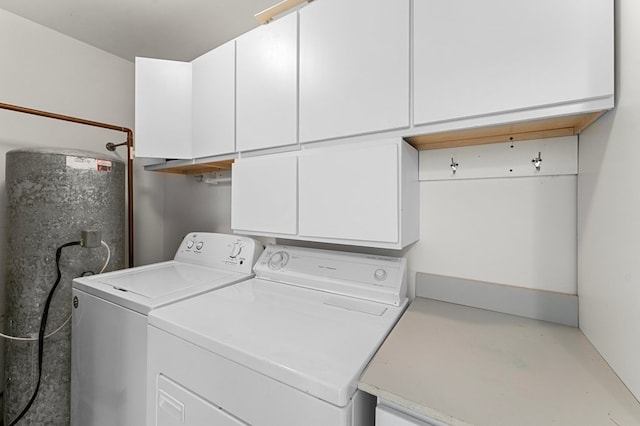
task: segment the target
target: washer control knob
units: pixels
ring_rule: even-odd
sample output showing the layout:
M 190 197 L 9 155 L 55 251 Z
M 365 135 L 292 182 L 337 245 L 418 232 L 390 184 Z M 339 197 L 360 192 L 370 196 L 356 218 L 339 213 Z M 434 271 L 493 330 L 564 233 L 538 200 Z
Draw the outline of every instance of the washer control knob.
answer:
M 374 278 L 378 281 L 383 281 L 387 278 L 388 274 L 387 273 L 384 269 L 380 268 L 374 272 Z
M 201 250 L 202 249 L 204 244 L 203 241 L 200 241 L 196 243 L 196 248 L 197 250 Z
M 268 267 L 273 270 L 280 269 L 286 265 L 289 259 L 288 253 L 284 251 L 278 251 L 270 256 L 268 262 Z
M 241 242 L 235 242 L 232 247 L 231 251 L 229 255 L 230 258 L 235 258 L 241 253 L 243 246 L 239 243 Z
M 187 248 L 187 249 L 191 249 L 194 245 L 194 241 L 192 240 L 188 240 L 186 244 Z

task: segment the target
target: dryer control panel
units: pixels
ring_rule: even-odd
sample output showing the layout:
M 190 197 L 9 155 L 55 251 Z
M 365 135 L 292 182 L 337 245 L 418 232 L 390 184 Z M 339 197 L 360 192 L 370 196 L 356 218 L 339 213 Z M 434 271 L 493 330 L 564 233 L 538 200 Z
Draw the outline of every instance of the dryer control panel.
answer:
M 260 242 L 254 239 L 242 236 L 215 233 L 193 232 L 185 236 L 176 253 L 174 260 L 203 266 L 236 271 L 248 274 L 252 273 L 253 267 L 264 248 Z
M 278 245 L 268 245 L 254 268 L 257 277 L 332 293 L 398 306 L 405 302 L 407 289 L 407 272 L 406 259 L 384 256 L 380 256 Z

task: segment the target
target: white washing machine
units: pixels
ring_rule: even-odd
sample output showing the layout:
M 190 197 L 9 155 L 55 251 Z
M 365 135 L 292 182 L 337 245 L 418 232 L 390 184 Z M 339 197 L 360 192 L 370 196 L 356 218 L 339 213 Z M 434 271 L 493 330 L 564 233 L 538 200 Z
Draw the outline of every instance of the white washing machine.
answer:
M 72 288 L 73 298 L 71 376 L 71 424 L 81 426 L 115 425 L 122 426 L 138 426 L 145 425 L 147 337 L 147 314 L 154 309 L 253 277 L 252 268 L 263 249 L 260 243 L 252 239 L 239 236 L 209 233 L 190 233 L 184 238 L 173 260 L 160 263 L 75 279 Z
M 406 259 L 273 245 L 267 247 L 254 268 L 255 278 L 153 311 L 149 316 L 149 352 L 147 382 L 147 425 L 286 426 L 361 426 L 374 424 L 375 398 L 357 389 L 357 380 L 406 307 Z

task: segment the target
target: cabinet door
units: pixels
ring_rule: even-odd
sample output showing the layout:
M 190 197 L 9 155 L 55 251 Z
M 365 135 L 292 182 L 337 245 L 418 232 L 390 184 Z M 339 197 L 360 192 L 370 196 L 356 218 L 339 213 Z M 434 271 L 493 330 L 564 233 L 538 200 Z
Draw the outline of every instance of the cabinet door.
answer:
M 489 0 L 485 1 L 467 0 L 446 1 L 432 0 L 414 0 L 414 120 L 416 124 L 432 123 L 544 106 L 555 106 L 574 101 L 605 97 L 613 95 L 613 2 L 609 0 Z
M 410 0 L 390 0 L 376 1 L 374 6 L 369 0 L 322 0 L 308 5 L 300 11 L 300 141 L 305 142 L 373 132 L 409 126 Z
M 261 233 L 294 235 L 297 231 L 297 159 L 295 155 L 269 155 L 238 160 L 233 164 L 232 173 L 232 208 L 231 227 L 235 230 Z
M 252 30 L 237 39 L 237 151 L 244 151 L 293 144 L 297 143 L 297 51 L 298 47 L 297 36 L 297 13 L 293 13 L 282 18 Z
M 192 61 L 193 85 L 193 158 L 232 153 L 235 149 L 235 41 L 231 41 L 207 53 Z
M 192 104 L 192 72 L 191 63 L 145 58 L 135 58 L 135 156 L 174 159 L 185 159 L 192 158 L 192 128 L 191 124 Z
M 303 151 L 299 159 L 299 232 L 301 236 L 394 243 L 399 241 L 399 161 L 398 145 L 394 143 L 380 145 L 363 143 L 347 148 L 320 148 Z
M 418 419 L 382 405 L 378 404 L 376 407 L 376 417 L 375 426 L 434 426 L 436 423 L 429 423 L 419 420 Z M 442 423 L 437 423 L 439 425 Z

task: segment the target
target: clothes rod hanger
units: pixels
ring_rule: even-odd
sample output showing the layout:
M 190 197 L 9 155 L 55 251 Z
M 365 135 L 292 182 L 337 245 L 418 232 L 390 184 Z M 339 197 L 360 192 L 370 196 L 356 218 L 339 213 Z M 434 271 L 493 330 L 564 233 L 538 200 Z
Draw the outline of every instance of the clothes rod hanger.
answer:
M 134 267 L 134 250 L 133 197 L 133 146 L 134 140 L 133 131 L 128 128 L 70 116 L 38 110 L 4 103 L 0 103 L 0 109 L 2 109 L 43 117 L 85 125 L 107 129 L 123 132 L 127 134 L 127 141 L 119 144 L 112 144 L 114 147 L 127 144 L 127 171 L 128 193 L 128 228 L 129 246 L 128 261 L 129 267 Z

